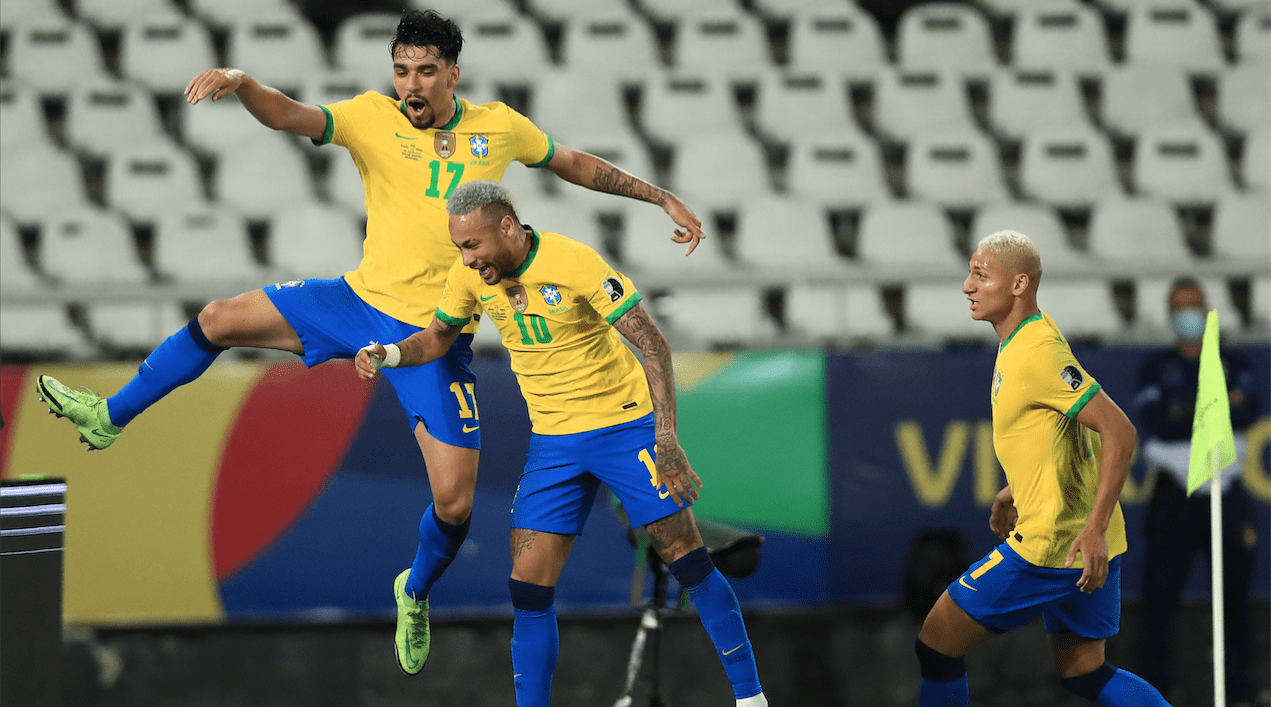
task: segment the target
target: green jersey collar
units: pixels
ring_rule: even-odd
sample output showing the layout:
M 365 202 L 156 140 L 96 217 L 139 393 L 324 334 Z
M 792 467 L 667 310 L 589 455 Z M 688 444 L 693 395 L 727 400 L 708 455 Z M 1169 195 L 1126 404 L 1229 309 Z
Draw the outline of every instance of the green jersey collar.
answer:
M 536 230 L 530 229 L 526 229 L 530 231 L 531 247 L 523 263 L 514 271 L 506 274 L 506 277 L 521 277 L 535 259 L 540 242 L 540 237 Z
M 999 346 L 999 352 L 1001 352 L 1019 331 L 1026 325 L 1034 321 L 1042 319 L 1042 315 L 1040 312 L 1023 320 Z
M 457 97 L 452 96 L 455 106 L 455 113 L 451 120 L 445 125 L 436 129 L 441 130 L 451 130 L 457 125 L 462 118 L 463 113 L 462 106 Z M 399 99 L 399 109 L 403 115 L 407 115 L 406 108 L 403 101 Z

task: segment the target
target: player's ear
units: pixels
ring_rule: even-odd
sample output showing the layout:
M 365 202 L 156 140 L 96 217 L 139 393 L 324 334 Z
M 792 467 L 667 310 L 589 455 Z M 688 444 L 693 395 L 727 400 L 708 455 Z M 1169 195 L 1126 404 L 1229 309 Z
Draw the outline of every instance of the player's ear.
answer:
M 453 90 L 458 82 L 461 71 L 457 63 L 451 65 L 448 78 L 448 89 Z
M 1026 273 L 1020 273 L 1015 276 L 1012 290 L 1012 294 L 1018 296 L 1023 294 L 1027 290 L 1030 283 L 1030 276 Z

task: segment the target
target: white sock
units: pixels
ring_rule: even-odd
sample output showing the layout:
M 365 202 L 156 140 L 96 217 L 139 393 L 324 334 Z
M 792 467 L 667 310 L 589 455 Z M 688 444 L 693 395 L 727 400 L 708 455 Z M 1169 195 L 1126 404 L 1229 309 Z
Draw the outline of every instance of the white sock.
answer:
M 768 703 L 763 693 L 762 693 L 749 697 L 736 700 L 736 707 L 768 707 Z

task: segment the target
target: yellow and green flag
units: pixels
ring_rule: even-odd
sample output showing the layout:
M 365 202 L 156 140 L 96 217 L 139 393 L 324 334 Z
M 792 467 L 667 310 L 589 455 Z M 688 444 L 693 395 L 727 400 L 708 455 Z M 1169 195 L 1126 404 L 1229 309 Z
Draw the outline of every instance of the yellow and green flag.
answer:
M 1187 495 L 1193 493 L 1222 469 L 1237 461 L 1230 412 L 1230 401 L 1219 352 L 1219 322 L 1216 310 L 1209 312 L 1204 333 L 1199 368 L 1199 380 L 1191 444 Z

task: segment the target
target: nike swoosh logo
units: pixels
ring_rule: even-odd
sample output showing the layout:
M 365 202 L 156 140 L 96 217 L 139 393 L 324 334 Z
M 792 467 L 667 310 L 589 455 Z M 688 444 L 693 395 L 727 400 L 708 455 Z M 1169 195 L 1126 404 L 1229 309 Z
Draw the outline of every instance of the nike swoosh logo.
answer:
M 745 644 L 739 644 L 738 646 L 732 649 L 723 651 L 722 655 L 726 656 L 731 654 L 735 652 L 741 648 Z
M 668 498 L 670 494 L 669 490 L 667 491 L 659 491 L 658 495 L 660 499 L 664 499 Z
M 498 296 L 497 293 L 496 295 L 492 295 L 488 297 L 483 297 L 479 296 L 480 301 L 485 302 L 483 301 L 488 301 Z
M 413 140 L 417 139 L 418 138 L 414 137 L 403 136 L 398 133 L 395 132 L 395 136 L 402 139 Z
M 462 429 L 464 433 L 469 433 L 475 431 L 479 429 L 479 425 L 470 427 L 465 424 Z
M 103 437 L 107 437 L 111 436 L 99 429 L 95 429 L 91 432 L 96 435 Z
M 978 591 L 978 590 L 965 582 L 965 577 L 959 577 L 959 584 L 973 591 Z

